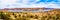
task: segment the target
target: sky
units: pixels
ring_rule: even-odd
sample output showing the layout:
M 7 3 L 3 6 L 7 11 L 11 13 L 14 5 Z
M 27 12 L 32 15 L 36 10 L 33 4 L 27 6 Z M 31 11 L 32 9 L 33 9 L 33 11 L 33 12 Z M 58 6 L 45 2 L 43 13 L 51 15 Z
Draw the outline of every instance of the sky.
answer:
M 44 8 L 42 7 L 49 8 L 60 8 L 60 0 L 0 0 L 0 9 L 5 8 Z

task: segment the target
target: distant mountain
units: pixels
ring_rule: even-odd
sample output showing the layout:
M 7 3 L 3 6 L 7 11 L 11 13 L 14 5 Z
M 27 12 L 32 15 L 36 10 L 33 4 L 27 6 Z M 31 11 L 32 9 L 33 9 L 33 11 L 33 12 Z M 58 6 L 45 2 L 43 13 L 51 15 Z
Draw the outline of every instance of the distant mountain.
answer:
M 2 10 L 48 10 L 51 9 L 49 10 L 54 9 L 56 8 L 5 8 Z

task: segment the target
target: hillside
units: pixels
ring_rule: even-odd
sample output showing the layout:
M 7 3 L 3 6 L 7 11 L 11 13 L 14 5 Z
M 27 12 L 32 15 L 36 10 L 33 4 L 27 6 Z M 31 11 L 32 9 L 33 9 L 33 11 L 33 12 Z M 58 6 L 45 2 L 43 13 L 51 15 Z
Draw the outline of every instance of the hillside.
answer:
M 32 12 L 30 11 L 24 12 L 25 11 L 21 12 L 11 12 L 7 10 L 0 10 L 1 18 L 5 20 L 60 20 L 60 9 L 53 9 L 55 10 L 51 10 L 42 12 Z

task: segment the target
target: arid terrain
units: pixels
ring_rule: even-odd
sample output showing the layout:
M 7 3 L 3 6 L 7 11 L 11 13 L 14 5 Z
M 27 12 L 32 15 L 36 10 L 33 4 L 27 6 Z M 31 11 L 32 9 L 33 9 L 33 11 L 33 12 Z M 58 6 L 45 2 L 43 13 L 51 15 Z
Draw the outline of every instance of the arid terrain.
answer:
M 8 20 L 60 20 L 60 9 L 55 9 L 51 10 L 42 12 L 33 12 L 29 11 L 23 12 L 11 12 L 7 10 L 0 10 L 0 15 L 1 13 L 0 17 L 1 19 Z

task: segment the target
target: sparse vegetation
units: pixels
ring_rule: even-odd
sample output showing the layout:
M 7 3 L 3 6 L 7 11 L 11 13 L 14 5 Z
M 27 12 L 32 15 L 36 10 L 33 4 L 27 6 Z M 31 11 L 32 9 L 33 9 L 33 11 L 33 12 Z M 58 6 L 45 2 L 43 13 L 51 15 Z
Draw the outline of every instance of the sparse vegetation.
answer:
M 60 20 L 60 11 L 58 10 L 51 10 L 53 11 L 48 11 L 48 13 L 46 12 L 16 12 L 18 13 L 14 12 L 6 12 L 6 15 L 4 11 L 3 13 L 0 12 L 1 15 L 0 14 L 0 19 L 1 17 L 2 14 L 3 15 L 2 19 L 4 16 L 4 20 Z

